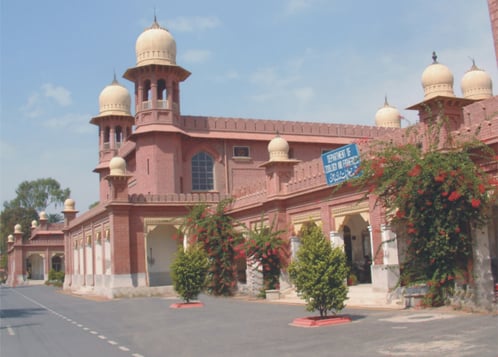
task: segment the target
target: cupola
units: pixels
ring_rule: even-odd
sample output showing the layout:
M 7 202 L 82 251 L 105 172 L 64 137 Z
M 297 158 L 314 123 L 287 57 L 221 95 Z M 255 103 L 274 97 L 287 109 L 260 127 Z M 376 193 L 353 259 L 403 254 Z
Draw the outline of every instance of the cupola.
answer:
M 424 98 L 425 100 L 433 98 L 439 96 L 454 97 L 453 86 L 454 79 L 453 75 L 450 70 L 446 66 L 442 64 L 437 61 L 437 56 L 435 52 L 433 52 L 433 63 L 428 66 L 424 71 L 422 75 L 422 84 L 424 91 Z
M 493 96 L 492 91 L 492 81 L 490 75 L 485 71 L 479 68 L 475 65 L 475 61 L 473 61 L 472 67 L 465 73 L 461 81 L 461 88 L 463 97 L 467 99 L 473 99 L 478 100 L 485 99 L 489 98 Z
M 176 43 L 173 37 L 167 29 L 161 27 L 155 17 L 153 24 L 143 32 L 136 40 L 136 50 L 137 66 L 143 66 L 152 64 L 165 65 L 176 65 Z
M 381 127 L 386 127 L 401 128 L 401 116 L 399 111 L 397 108 L 390 105 L 389 104 L 386 96 L 385 99 L 384 106 L 379 109 L 376 113 L 375 118 L 375 122 L 376 126 Z
M 115 115 L 119 115 L 130 116 L 131 98 L 129 91 L 116 80 L 116 76 L 114 76 L 114 80 L 101 91 L 99 98 L 99 116 Z
M 116 156 L 111 159 L 109 164 L 110 174 L 112 176 L 124 176 L 126 173 L 126 163 L 124 159 L 118 156 Z
M 289 146 L 288 142 L 277 134 L 277 136 L 270 141 L 268 145 L 269 161 L 286 161 L 290 158 L 288 156 L 289 150 Z

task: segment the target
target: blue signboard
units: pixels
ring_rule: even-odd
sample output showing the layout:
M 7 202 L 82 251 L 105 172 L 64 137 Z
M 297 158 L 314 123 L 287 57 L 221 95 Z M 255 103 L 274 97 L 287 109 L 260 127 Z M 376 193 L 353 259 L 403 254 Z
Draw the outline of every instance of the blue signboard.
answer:
M 357 170 L 360 164 L 360 157 L 357 145 L 355 144 L 348 144 L 350 145 L 343 146 L 337 149 L 322 154 L 322 158 L 324 170 L 328 186 L 329 185 L 335 185 L 341 183 L 358 174 Z

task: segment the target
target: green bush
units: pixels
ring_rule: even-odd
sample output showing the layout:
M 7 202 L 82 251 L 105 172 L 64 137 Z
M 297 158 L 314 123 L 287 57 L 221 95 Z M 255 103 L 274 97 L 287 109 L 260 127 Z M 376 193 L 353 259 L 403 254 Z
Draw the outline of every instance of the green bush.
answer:
M 185 251 L 181 245 L 171 266 L 171 271 L 174 289 L 187 303 L 194 299 L 196 299 L 203 290 L 206 285 L 207 269 L 208 271 L 209 263 L 207 257 L 201 246 L 197 244 L 196 245 L 189 246 Z
M 308 311 L 313 311 L 318 310 L 321 317 L 327 316 L 327 312 L 331 311 L 335 314 L 346 306 L 344 303 L 347 298 L 348 289 L 345 283 L 349 270 L 347 266 L 346 257 L 342 249 L 336 247 L 332 247 L 330 241 L 326 238 L 321 229 L 313 222 L 307 222 L 302 227 L 299 235 L 302 243 L 297 253 L 297 259 L 290 264 L 289 269 L 289 275 L 298 292 L 307 303 L 306 307 Z
M 57 271 L 52 269 L 51 271 L 50 269 L 48 276 L 48 280 L 46 283 L 47 285 L 62 286 L 64 282 L 65 274 L 63 271 Z

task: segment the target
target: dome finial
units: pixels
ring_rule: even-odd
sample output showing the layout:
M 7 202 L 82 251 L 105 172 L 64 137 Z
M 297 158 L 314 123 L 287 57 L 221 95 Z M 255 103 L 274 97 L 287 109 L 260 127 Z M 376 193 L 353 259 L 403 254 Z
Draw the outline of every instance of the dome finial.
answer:
M 387 98 L 387 94 L 385 94 L 385 99 L 384 106 L 389 106 L 388 99 Z
M 472 66 L 470 70 L 476 70 L 480 69 L 476 66 L 475 62 L 475 59 L 472 57 L 468 57 L 470 58 L 472 62 Z
M 112 84 L 118 84 L 117 78 L 116 76 L 116 72 L 114 68 L 113 70 L 113 79 Z
M 434 64 L 438 63 L 437 59 L 437 55 L 435 51 L 433 51 L 432 54 L 433 64 Z
M 154 5 L 154 19 L 153 23 L 152 28 L 160 28 L 160 26 L 158 22 L 157 23 L 156 9 Z

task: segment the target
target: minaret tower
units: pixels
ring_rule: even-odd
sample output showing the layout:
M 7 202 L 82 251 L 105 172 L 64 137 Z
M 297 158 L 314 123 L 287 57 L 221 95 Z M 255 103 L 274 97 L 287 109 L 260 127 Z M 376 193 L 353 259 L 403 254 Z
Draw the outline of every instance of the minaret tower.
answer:
M 178 125 L 180 113 L 180 96 L 179 83 L 189 77 L 190 72 L 176 64 L 176 43 L 173 37 L 167 29 L 161 27 L 155 17 L 153 24 L 138 37 L 136 43 L 136 66 L 127 70 L 123 77 L 135 83 L 136 125 L 137 129 L 143 126 L 159 123 Z
M 130 139 L 136 143 L 135 157 L 137 178 L 134 188 L 134 192 L 146 194 L 158 194 L 181 193 L 183 165 L 181 145 L 181 137 L 180 92 L 179 83 L 190 77 L 190 72 L 176 64 L 176 42 L 168 30 L 160 26 L 155 17 L 152 25 L 143 31 L 136 41 L 136 66 L 128 69 L 122 76 L 134 83 L 135 91 L 135 129 Z
M 115 74 L 112 83 L 104 88 L 99 97 L 99 115 L 91 119 L 90 123 L 99 126 L 99 161 L 98 165 L 93 171 L 100 173 L 100 202 L 106 201 L 108 194 L 108 186 L 104 178 L 108 173 L 110 160 L 118 154 L 119 150 L 131 134 L 134 118 L 130 113 L 131 99 L 129 92 L 125 87 L 118 83 Z

